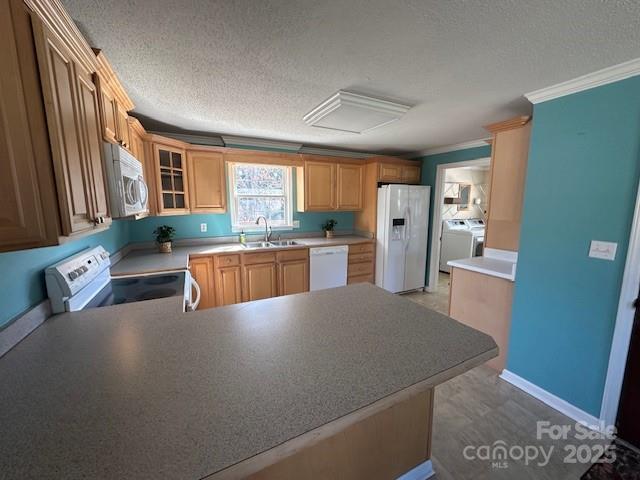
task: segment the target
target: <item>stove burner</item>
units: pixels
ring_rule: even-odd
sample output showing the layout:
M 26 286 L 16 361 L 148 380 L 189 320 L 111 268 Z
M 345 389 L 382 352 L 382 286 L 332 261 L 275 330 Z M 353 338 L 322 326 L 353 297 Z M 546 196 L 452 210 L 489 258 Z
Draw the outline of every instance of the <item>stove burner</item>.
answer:
M 172 283 L 178 280 L 178 275 L 164 275 L 162 276 L 158 276 L 150 277 L 143 279 L 144 283 L 147 285 L 163 285 L 167 284 Z
M 137 301 L 142 301 L 155 299 L 169 297 L 176 295 L 177 293 L 176 289 L 166 288 L 158 288 L 154 289 L 148 290 L 140 294 L 135 297 Z
M 119 279 L 117 278 L 112 280 L 113 283 L 114 281 L 117 285 L 122 286 L 130 286 L 135 284 L 139 282 L 139 280 L 135 278 L 125 278 Z

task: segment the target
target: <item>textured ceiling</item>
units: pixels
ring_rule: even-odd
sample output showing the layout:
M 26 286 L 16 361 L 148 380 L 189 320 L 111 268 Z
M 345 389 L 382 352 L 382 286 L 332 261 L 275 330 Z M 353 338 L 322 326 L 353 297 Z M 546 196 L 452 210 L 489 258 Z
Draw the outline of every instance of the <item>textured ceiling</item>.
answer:
M 482 125 L 531 111 L 522 94 L 637 57 L 640 53 L 640 1 L 588 0 L 248 0 L 127 0 L 62 0 L 93 46 L 103 48 L 136 106 L 136 113 L 186 130 L 257 137 L 378 152 L 403 153 L 487 137 Z M 359 135 L 320 129 L 305 125 L 302 116 L 340 88 L 415 105 L 399 122 Z

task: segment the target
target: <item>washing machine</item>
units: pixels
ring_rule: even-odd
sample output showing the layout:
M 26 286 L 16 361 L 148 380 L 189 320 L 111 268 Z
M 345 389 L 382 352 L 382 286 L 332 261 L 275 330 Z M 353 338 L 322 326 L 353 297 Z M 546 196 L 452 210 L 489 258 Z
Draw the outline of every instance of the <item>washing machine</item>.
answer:
M 439 268 L 442 272 L 450 273 L 450 268 L 446 263 L 450 261 L 483 255 L 485 226 L 484 220 L 480 219 L 452 219 L 443 221 Z

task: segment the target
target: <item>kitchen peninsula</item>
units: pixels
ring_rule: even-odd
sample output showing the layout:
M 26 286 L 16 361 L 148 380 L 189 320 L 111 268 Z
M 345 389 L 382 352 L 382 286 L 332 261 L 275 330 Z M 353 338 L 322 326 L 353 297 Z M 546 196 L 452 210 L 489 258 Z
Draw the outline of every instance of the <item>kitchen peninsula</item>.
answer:
M 487 335 L 370 284 L 365 283 L 182 314 L 178 300 L 164 299 L 67 313 L 53 317 L 0 359 L 2 435 L 0 439 L 0 471 L 11 478 L 193 478 L 334 478 L 339 471 L 344 478 L 395 478 L 418 467 L 424 478 L 430 470 L 433 387 L 484 362 L 498 354 L 495 342 Z

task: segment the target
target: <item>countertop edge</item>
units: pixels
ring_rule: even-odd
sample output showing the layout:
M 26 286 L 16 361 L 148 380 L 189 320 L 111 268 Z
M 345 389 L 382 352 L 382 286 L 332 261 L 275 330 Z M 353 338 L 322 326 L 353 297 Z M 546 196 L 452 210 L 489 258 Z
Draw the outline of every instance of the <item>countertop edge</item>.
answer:
M 216 472 L 207 475 L 202 479 L 215 480 L 227 480 L 243 478 L 256 473 L 279 461 L 292 455 L 304 448 L 310 447 L 344 429 L 395 404 L 447 381 L 482 364 L 498 355 L 499 349 L 497 344 L 494 348 L 458 364 L 410 386 L 388 395 L 372 403 L 333 420 L 312 430 L 306 432 L 283 443 Z
M 455 260 L 447 262 L 449 266 L 487 275 L 495 277 L 500 278 L 513 282 L 515 281 L 515 276 L 516 264 L 512 264 L 511 262 L 504 262 L 505 264 L 507 263 L 511 265 L 511 274 L 509 274 L 496 270 L 483 266 L 476 265 L 468 263 L 463 260 Z

